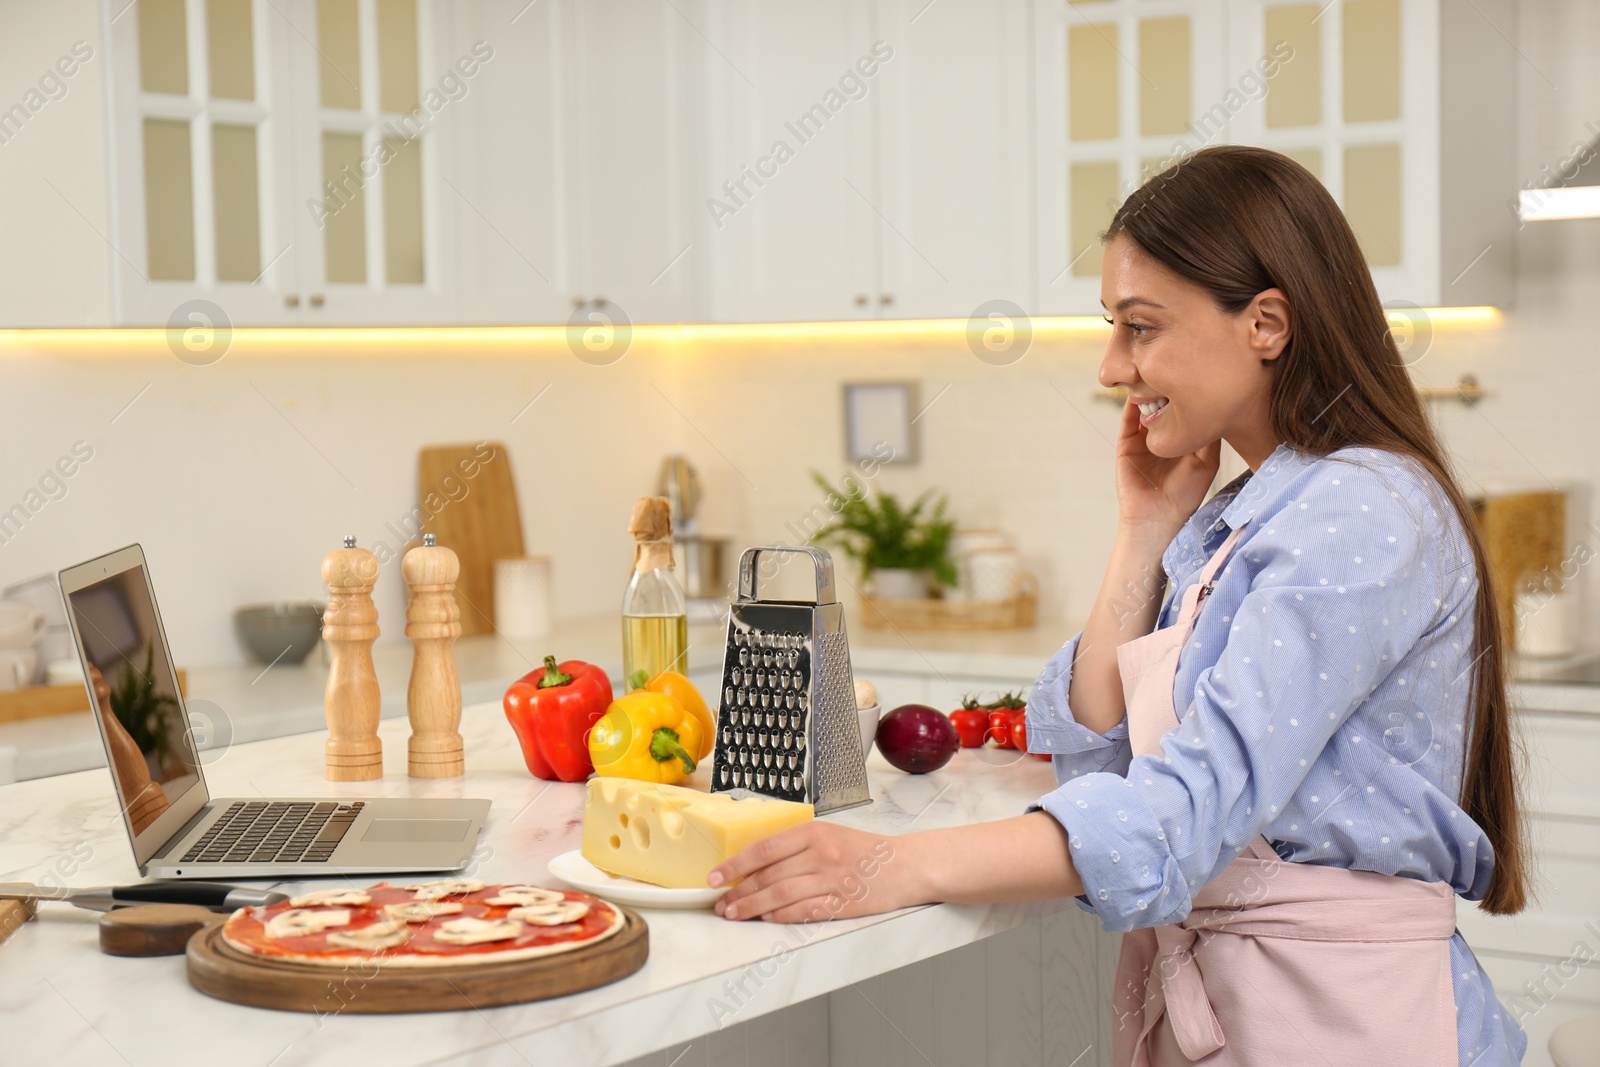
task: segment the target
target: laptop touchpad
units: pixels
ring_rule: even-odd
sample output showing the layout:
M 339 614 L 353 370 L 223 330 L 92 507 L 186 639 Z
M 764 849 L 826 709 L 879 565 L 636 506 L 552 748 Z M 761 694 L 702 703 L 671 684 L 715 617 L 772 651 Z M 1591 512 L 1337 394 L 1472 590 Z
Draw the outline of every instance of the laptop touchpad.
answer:
M 469 819 L 390 819 L 378 818 L 370 824 L 361 838 L 362 842 L 459 842 L 465 839 L 471 824 Z

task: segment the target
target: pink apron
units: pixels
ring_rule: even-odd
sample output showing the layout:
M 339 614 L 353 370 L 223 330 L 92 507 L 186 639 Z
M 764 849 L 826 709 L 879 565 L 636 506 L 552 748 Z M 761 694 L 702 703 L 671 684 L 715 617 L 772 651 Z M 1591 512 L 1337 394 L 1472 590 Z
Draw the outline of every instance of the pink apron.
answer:
M 1112 1002 L 1116 1016 L 1112 1061 L 1119 1067 L 1280 1067 L 1284 1064 L 1404 1064 L 1408 1067 L 1458 1067 L 1457 1033 L 1448 944 L 1455 930 L 1454 892 L 1448 884 L 1331 867 L 1283 862 L 1264 838 L 1259 836 L 1223 872 L 1194 896 L 1190 915 L 1182 922 L 1124 934 Z M 1160 737 L 1178 726 L 1173 694 L 1177 664 L 1214 577 L 1238 541 L 1244 526 L 1229 535 L 1184 597 L 1175 623 L 1117 648 L 1134 754 L 1160 753 Z

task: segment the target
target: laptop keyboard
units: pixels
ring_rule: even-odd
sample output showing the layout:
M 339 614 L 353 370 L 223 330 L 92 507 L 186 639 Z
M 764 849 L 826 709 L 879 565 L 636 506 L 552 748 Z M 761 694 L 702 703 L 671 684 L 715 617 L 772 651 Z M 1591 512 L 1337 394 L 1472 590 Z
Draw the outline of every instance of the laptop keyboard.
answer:
M 183 863 L 326 863 L 364 807 L 363 801 L 306 803 L 241 801 L 232 803 L 181 858 Z

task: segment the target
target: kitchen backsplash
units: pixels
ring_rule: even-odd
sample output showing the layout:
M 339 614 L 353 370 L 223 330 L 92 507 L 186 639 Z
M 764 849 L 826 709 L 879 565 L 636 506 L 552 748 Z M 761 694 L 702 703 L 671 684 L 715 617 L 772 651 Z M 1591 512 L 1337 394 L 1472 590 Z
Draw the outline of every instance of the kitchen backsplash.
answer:
M 795 541 L 795 527 L 820 499 L 809 472 L 844 473 L 842 382 L 916 379 L 922 401 L 920 464 L 883 469 L 874 481 L 902 495 L 933 486 L 948 492 L 960 523 L 1004 528 L 1040 581 L 1041 613 L 1069 634 L 1094 597 L 1116 523 L 1111 463 L 1117 406 L 1092 399 L 1104 335 L 1040 336 L 1022 361 L 1002 368 L 978 361 L 961 341 L 637 340 L 621 362 L 600 368 L 575 359 L 559 340 L 542 350 L 520 352 L 512 342 L 468 346 L 379 342 L 366 354 L 295 339 L 277 350 L 241 336 L 221 362 L 201 368 L 174 359 L 162 339 L 43 348 L 19 333 L 0 337 L 0 417 L 5 443 L 0 512 L 22 503 L 27 521 L 0 527 L 0 585 L 136 540 L 147 550 L 178 660 L 193 666 L 242 660 L 232 629 L 232 609 L 250 601 L 321 596 L 319 561 L 344 533 L 394 542 L 415 505 L 417 449 L 429 443 L 505 441 L 515 468 L 528 551 L 554 557 L 554 614 L 567 618 L 617 610 L 619 583 L 631 557 L 626 526 L 631 500 L 652 489 L 662 453 L 683 450 L 705 479 L 702 528 L 745 544 Z M 1472 372 L 1489 393 L 1475 408 L 1442 401 L 1433 408 L 1464 479 L 1593 484 L 1600 425 L 1585 412 L 1600 383 L 1591 313 L 1600 282 L 1600 220 L 1531 224 L 1520 232 L 1518 305 L 1496 327 L 1441 330 L 1412 370 L 1420 384 L 1447 385 Z M 1563 160 L 1600 114 L 1600 65 L 1590 53 L 1600 27 L 1593 5 L 1574 0 L 1522 13 L 1522 48 L 1559 72 L 1560 93 L 1534 70 L 1522 70 L 1520 172 L 1529 183 Z M 389 567 L 377 592 L 385 641 L 403 640 L 403 593 L 397 567 Z M 1600 558 L 1600 522 L 1586 508 L 1570 524 Z M 1581 596 L 1582 632 L 1600 643 L 1596 596 Z M 1580 594 L 1593 593 L 1592 565 L 1579 574 Z

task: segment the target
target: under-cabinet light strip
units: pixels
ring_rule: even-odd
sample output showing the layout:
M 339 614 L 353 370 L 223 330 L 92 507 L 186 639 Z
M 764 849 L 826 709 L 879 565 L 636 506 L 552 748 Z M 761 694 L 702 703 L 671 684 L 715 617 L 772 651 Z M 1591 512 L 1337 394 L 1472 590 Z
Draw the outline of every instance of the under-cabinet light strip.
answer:
M 231 348 L 291 351 L 367 350 L 378 356 L 400 349 L 436 349 L 441 346 L 468 347 L 489 353 L 503 349 L 527 350 L 547 346 L 565 348 L 570 332 L 589 327 L 547 326 L 475 326 L 233 327 Z M 969 334 L 992 328 L 987 320 L 929 319 L 909 320 L 776 323 L 639 324 L 631 326 L 633 344 L 736 342 L 964 341 Z M 134 354 L 147 346 L 167 347 L 168 329 L 136 328 L 0 329 L 0 350 L 73 351 L 85 353 Z M 1396 325 L 1414 322 L 1419 313 L 1435 327 L 1493 326 L 1500 322 L 1504 314 L 1496 307 L 1450 307 L 1391 313 Z M 1082 336 L 1108 328 L 1100 316 L 1050 316 L 1026 321 L 1035 338 Z

